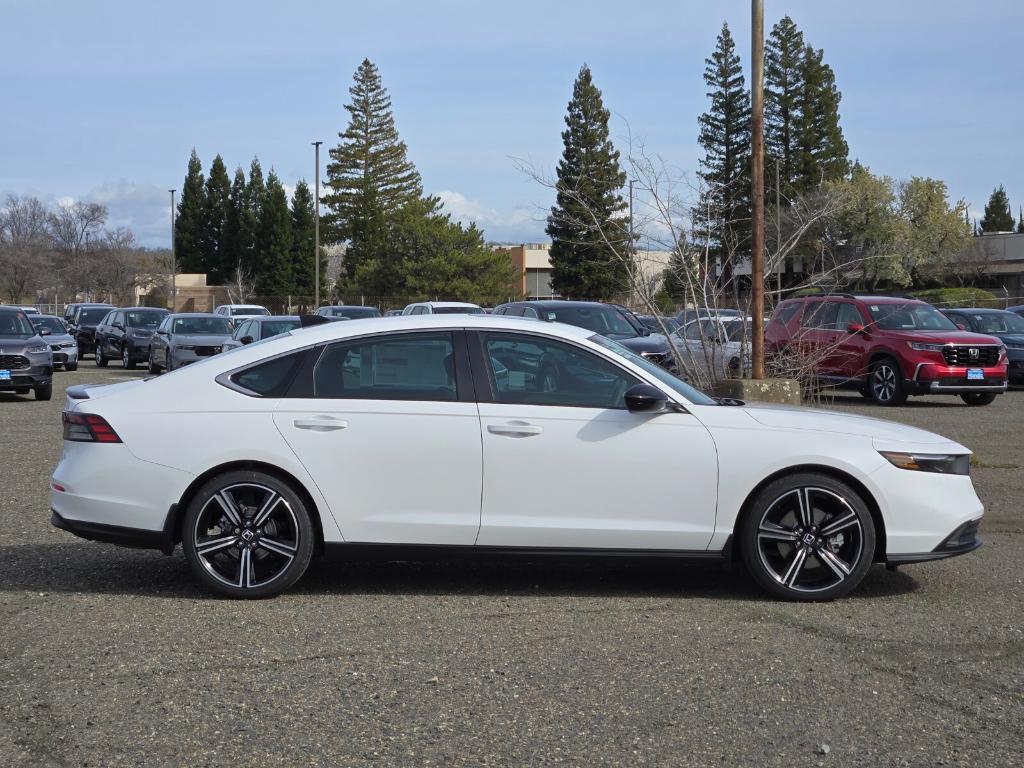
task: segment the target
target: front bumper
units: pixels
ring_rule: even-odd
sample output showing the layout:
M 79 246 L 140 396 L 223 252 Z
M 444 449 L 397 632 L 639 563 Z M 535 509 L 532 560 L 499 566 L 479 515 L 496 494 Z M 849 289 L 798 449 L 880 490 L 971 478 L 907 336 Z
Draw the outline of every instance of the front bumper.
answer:
M 906 554 L 887 554 L 886 563 L 894 565 L 926 562 L 954 557 L 975 551 L 982 546 L 982 541 L 979 535 L 980 518 L 964 522 L 959 526 L 942 541 L 935 549 L 928 553 Z
M 93 330 L 88 330 L 84 331 L 80 331 L 74 336 L 78 346 L 79 355 L 83 357 L 87 354 L 93 354 L 95 350 L 95 334 Z
M 33 365 L 28 368 L 10 370 L 10 380 L 0 380 L 0 391 L 6 391 L 43 386 L 52 380 L 52 365 L 47 364 L 43 365 Z
M 206 359 L 223 351 L 223 345 L 219 345 L 199 346 L 195 349 L 183 349 L 179 347 L 172 348 L 171 353 L 175 368 Z
M 53 349 L 52 353 L 53 363 L 55 366 L 60 365 L 74 364 L 78 362 L 79 351 L 77 347 L 62 347 L 57 349 Z
M 912 378 L 908 383 L 908 389 L 914 394 L 1000 393 L 1005 392 L 1008 386 L 1008 368 L 1006 364 L 981 368 L 984 377 L 979 380 L 968 378 L 968 371 L 977 368 L 969 366 L 951 366 L 929 363 L 919 363 L 916 367 Z

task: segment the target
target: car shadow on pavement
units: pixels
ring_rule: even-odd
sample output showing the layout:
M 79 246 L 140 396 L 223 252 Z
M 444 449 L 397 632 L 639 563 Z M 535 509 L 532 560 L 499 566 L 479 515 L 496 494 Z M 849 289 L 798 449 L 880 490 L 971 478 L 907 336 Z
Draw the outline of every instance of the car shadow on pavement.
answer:
M 305 595 L 545 596 L 604 597 L 658 597 L 684 599 L 767 600 L 767 596 L 753 584 L 739 564 L 730 568 L 718 563 L 691 565 L 664 560 L 635 563 L 610 560 L 521 559 L 496 556 L 490 560 L 416 561 L 346 561 L 329 558 L 314 559 L 306 575 L 290 592 Z M 221 599 L 193 578 L 179 549 L 172 558 L 153 552 L 84 542 L 0 545 L 0 592 L 145 595 L 164 598 Z M 890 573 L 876 565 L 849 599 L 880 598 L 911 593 L 919 587 L 917 581 L 905 571 Z

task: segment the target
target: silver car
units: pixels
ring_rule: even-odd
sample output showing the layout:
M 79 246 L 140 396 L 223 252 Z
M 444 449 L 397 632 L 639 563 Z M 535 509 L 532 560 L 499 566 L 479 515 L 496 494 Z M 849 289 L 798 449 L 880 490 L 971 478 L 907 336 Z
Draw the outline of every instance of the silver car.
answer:
M 684 369 L 697 375 L 698 380 L 708 376 L 710 381 L 726 378 L 742 377 L 749 374 L 751 356 L 750 319 L 734 316 L 718 316 L 699 319 L 688 322 L 670 337 L 682 360 Z
M 52 352 L 44 337 L 50 335 L 45 329 L 37 331 L 28 320 L 28 316 L 18 307 L 0 306 L 0 392 L 13 391 L 17 394 L 26 394 L 33 389 L 37 400 L 50 400 L 52 396 Z
M 29 319 L 35 329 L 40 333 L 44 328 L 49 332 L 45 340 L 52 352 L 53 363 L 54 369 L 62 367 L 67 371 L 75 371 L 78 366 L 78 348 L 77 343 L 62 320 L 56 316 L 36 314 L 29 315 Z
M 232 330 L 231 322 L 227 317 L 206 313 L 179 313 L 166 316 L 153 336 L 149 351 L 148 364 L 150 373 L 159 373 L 163 368 L 168 371 L 220 353 L 231 336 Z

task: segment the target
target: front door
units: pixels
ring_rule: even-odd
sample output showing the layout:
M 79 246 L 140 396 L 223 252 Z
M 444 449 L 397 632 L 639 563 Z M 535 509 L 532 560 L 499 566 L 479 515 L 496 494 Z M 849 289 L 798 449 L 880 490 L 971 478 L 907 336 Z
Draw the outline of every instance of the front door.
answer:
M 473 397 L 462 334 L 449 331 L 421 331 L 346 339 L 327 345 L 312 368 L 309 396 L 281 399 L 273 415 L 277 427 L 319 487 L 348 542 L 404 543 L 473 545 L 479 531 L 481 494 L 481 447 L 479 417 Z
M 705 551 L 710 541 L 715 521 L 717 485 L 717 453 L 709 432 L 689 413 L 632 414 L 624 408 L 624 393 L 639 380 L 624 368 L 587 348 L 541 335 L 495 331 L 470 336 L 476 353 L 476 381 L 483 443 L 484 489 L 479 544 L 497 546 Z

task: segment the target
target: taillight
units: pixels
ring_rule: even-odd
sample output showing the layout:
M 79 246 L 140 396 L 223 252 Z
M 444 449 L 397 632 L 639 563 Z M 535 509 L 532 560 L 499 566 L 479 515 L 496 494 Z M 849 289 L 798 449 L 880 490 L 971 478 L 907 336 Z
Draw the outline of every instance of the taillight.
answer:
M 94 414 L 62 412 L 63 426 L 63 440 L 83 442 L 116 443 L 123 442 L 106 420 L 101 416 Z

